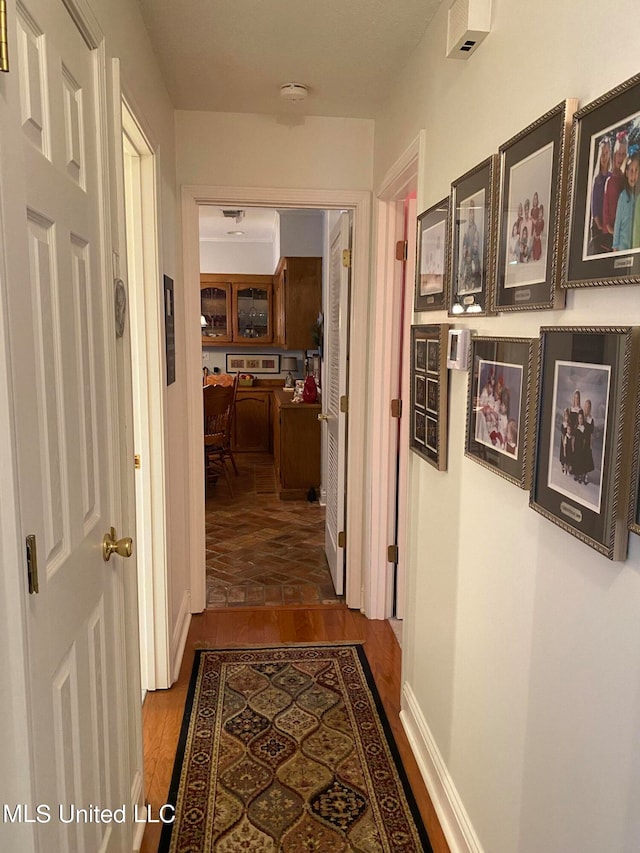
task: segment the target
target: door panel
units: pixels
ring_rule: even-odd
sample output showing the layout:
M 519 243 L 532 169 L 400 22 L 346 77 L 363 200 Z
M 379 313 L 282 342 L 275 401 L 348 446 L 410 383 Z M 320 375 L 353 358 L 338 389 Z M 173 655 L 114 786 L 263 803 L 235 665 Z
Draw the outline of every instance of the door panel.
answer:
M 346 412 L 341 412 L 340 398 L 347 396 L 347 375 L 349 296 L 349 267 L 343 265 L 344 252 L 350 250 L 350 227 L 349 214 L 342 214 L 330 236 L 329 270 L 325 351 L 325 363 L 323 401 L 327 438 L 325 549 L 336 593 L 341 596 L 344 592 L 345 569 L 344 543 L 340 541 L 340 533 L 345 530 L 346 476 Z
M 105 563 L 102 558 L 102 537 L 114 522 L 117 482 L 110 464 L 119 447 L 116 422 L 107 405 L 115 388 L 109 368 L 113 360 L 114 332 L 111 282 L 105 272 L 106 247 L 104 243 L 100 113 L 98 51 L 91 51 L 60 0 L 31 0 L 18 4 L 16 74 L 7 75 L 8 100 L 18 105 L 2 130 L 22 147 L 21 177 L 2 198 L 2 221 L 21 221 L 21 239 L 6 246 L 9 274 L 7 296 L 11 321 L 10 352 L 16 399 L 16 425 L 22 535 L 36 534 L 40 592 L 25 596 L 34 802 L 51 805 L 51 821 L 34 826 L 40 849 L 84 853 L 131 850 L 131 825 L 86 820 L 64 822 L 74 808 L 113 808 L 129 801 L 126 761 L 128 737 L 124 724 L 121 585 L 124 566 L 118 556 Z

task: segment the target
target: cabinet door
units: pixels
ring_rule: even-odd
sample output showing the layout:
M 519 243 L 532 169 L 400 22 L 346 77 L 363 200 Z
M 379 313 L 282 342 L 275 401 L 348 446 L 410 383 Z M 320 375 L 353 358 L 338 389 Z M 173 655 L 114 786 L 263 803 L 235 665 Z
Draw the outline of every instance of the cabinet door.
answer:
M 201 312 L 202 342 L 203 346 L 217 345 L 222 343 L 231 342 L 232 338 L 231 319 L 231 284 L 219 282 L 214 284 L 207 282 L 207 278 L 204 274 L 201 278 Z
M 276 310 L 277 317 L 276 328 L 280 330 L 278 341 L 283 348 L 291 350 L 307 350 L 317 347 L 317 342 L 314 338 L 314 331 L 322 303 L 322 259 L 314 257 L 292 257 L 281 260 L 278 270 L 278 296 Z
M 272 299 L 273 291 L 271 283 L 258 286 L 233 283 L 233 338 L 236 343 L 266 343 L 273 341 L 272 314 Z
M 234 429 L 234 449 L 238 451 L 265 452 L 271 452 L 270 391 L 253 391 L 246 393 L 238 393 L 236 399 Z

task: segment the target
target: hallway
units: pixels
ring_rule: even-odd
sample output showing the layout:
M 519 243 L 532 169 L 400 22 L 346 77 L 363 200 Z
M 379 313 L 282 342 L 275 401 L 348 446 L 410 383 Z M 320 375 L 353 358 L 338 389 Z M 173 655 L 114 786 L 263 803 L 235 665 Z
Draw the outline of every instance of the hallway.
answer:
M 324 551 L 325 509 L 316 502 L 279 500 L 276 487 L 273 457 L 267 454 L 240 453 L 235 456 L 239 473 L 237 478 L 229 464 L 233 495 L 223 477 L 214 484 L 208 484 L 206 493 L 207 607 L 212 610 L 225 607 L 335 604 L 344 600 L 335 594 Z
M 362 642 L 407 775 L 430 838 L 434 853 L 449 853 L 449 849 L 400 720 L 401 651 L 387 620 L 367 620 L 362 614 L 338 604 L 332 606 L 233 608 L 216 611 L 209 610 L 193 617 L 178 681 L 170 690 L 160 690 L 147 694 L 143 707 L 145 796 L 156 816 L 160 807 L 166 802 L 194 656 L 194 649 L 318 642 Z M 140 853 L 156 853 L 160 834 L 160 825 L 148 824 Z

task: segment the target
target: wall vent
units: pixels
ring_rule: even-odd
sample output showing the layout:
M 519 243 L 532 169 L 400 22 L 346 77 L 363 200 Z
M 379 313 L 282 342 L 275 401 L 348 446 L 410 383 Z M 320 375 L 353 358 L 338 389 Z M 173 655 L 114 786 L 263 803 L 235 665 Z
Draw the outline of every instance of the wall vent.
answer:
M 476 49 L 490 31 L 491 15 L 491 0 L 457 0 L 449 7 L 448 18 L 447 43 L 447 58 L 467 59 Z

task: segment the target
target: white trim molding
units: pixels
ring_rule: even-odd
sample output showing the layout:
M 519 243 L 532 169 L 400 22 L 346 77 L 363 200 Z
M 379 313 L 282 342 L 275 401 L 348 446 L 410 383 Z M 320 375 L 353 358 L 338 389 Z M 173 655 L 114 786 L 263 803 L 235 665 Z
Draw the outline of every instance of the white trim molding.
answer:
M 348 494 L 347 509 L 346 583 L 345 594 L 347 606 L 362 609 L 362 568 L 366 551 L 366 481 L 367 443 L 362 434 L 366 424 L 369 291 L 371 192 L 358 190 L 291 189 L 184 185 L 182 189 L 182 222 L 184 283 L 183 292 L 186 335 L 188 464 L 187 473 L 189 562 L 192 612 L 201 612 L 206 607 L 205 562 L 205 521 L 203 477 L 201 375 L 199 224 L 198 207 L 205 204 L 304 209 L 349 209 L 353 211 L 352 287 L 350 317 L 348 449 L 347 474 Z
M 477 836 L 446 765 L 410 685 L 405 681 L 402 690 L 402 709 L 399 715 L 404 728 L 448 844 L 452 853 L 485 853 Z
M 175 683 L 178 679 L 187 639 L 189 629 L 191 622 L 191 608 L 189 591 L 185 590 L 180 607 L 173 634 L 172 643 L 173 654 L 172 665 L 172 677 L 171 684 Z
M 397 476 L 397 421 L 391 417 L 391 400 L 399 396 L 400 332 L 402 321 L 402 268 L 395 258 L 395 243 L 404 235 L 404 217 L 403 202 L 407 195 L 417 187 L 420 141 L 418 136 L 387 173 L 376 193 L 375 232 L 375 293 L 372 311 L 371 374 L 371 534 L 368 559 L 370 573 L 365 586 L 365 611 L 370 618 L 383 619 L 393 615 L 393 577 L 387 553 L 395 528 Z M 412 287 L 407 283 L 407 300 L 412 296 Z M 405 512 L 406 506 L 398 505 L 398 514 Z M 414 265 L 407 263 L 407 272 Z

